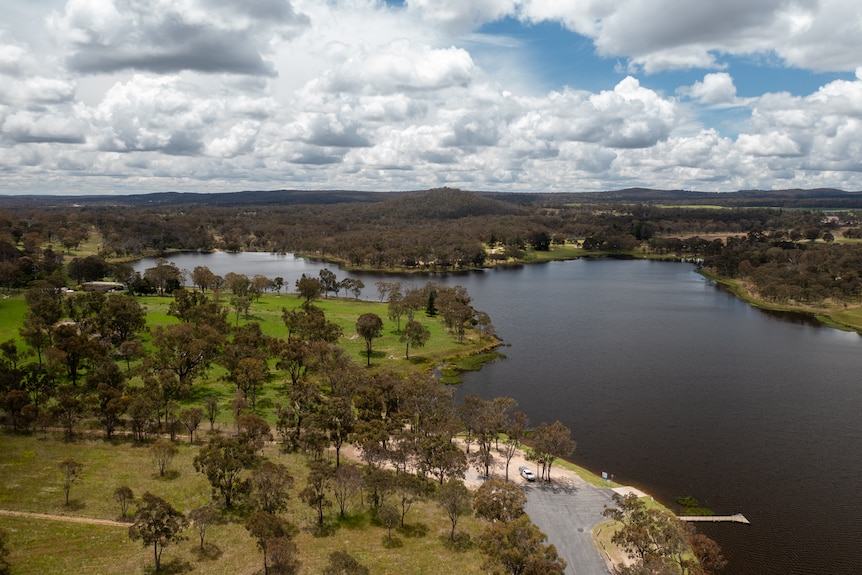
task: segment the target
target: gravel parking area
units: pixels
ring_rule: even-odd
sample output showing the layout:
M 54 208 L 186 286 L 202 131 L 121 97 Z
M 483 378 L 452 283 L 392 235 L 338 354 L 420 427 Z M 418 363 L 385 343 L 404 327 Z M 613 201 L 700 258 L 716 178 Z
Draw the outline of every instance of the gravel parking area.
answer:
M 597 488 L 577 478 L 555 477 L 550 485 L 537 482 L 524 485 L 527 496 L 526 510 L 534 524 L 547 534 L 549 543 L 554 544 L 558 553 L 567 563 L 566 574 L 576 575 L 609 575 L 607 565 L 593 541 L 591 533 L 593 526 L 606 519 L 601 515 L 605 505 L 611 505 L 613 492 L 608 489 Z
M 509 467 L 509 479 L 522 488 L 527 496 L 526 511 L 532 520 L 548 537 L 548 543 L 555 545 L 558 553 L 567 562 L 566 575 L 609 575 L 609 570 L 603 557 L 593 541 L 591 532 L 593 527 L 606 519 L 601 514 L 606 505 L 612 506 L 613 490 L 590 485 L 575 473 L 560 466 L 553 467 L 551 484 L 538 480 L 530 483 L 519 475 L 518 468 L 524 465 L 537 474 L 535 463 L 529 462 L 519 452 L 512 460 Z M 465 482 L 472 489 L 478 488 L 484 481 L 472 467 L 467 471 Z M 491 475 L 504 480 L 502 462 L 498 460 L 498 464 Z

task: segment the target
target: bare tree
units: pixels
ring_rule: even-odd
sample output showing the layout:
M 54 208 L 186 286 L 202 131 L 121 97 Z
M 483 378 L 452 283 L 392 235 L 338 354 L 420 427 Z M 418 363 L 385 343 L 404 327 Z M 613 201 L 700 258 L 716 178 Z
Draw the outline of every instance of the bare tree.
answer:
M 121 510 L 121 514 L 120 516 L 121 520 L 125 520 L 127 511 L 134 500 L 133 490 L 126 485 L 116 488 L 113 494 L 114 499 L 120 506 Z
M 204 410 L 198 407 L 194 407 L 183 410 L 180 414 L 180 420 L 189 433 L 189 442 L 194 444 L 194 433 L 199 426 L 204 416 Z
M 167 468 L 173 459 L 178 453 L 178 448 L 170 441 L 159 439 L 150 449 L 150 453 L 154 463 L 158 470 L 160 476 L 164 476 Z
M 251 474 L 250 481 L 253 500 L 259 509 L 271 514 L 279 513 L 286 508 L 289 497 L 288 491 L 293 487 L 294 481 L 286 466 L 266 460 L 259 465 Z
M 348 464 L 337 468 L 332 484 L 333 490 L 333 494 L 339 506 L 339 511 L 340 517 L 344 518 L 346 510 L 347 501 L 361 490 L 363 483 L 362 475 L 356 465 Z
M 220 517 L 219 511 L 215 505 L 211 503 L 197 508 L 188 513 L 193 526 L 198 533 L 200 541 L 200 550 L 204 550 L 205 535 L 210 526 L 214 525 L 219 521 Z
M 71 457 L 67 457 L 58 463 L 58 467 L 63 476 L 63 486 L 65 497 L 65 505 L 69 506 L 69 500 L 70 490 L 73 483 L 77 482 L 81 479 L 81 475 L 83 468 L 83 464 L 77 461 Z

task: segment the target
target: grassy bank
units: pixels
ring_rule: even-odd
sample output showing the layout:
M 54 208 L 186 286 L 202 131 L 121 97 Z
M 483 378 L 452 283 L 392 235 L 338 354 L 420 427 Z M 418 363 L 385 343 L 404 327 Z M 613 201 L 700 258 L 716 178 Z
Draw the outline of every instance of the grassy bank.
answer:
M 731 294 L 750 305 L 765 310 L 806 315 L 820 322 L 826 326 L 847 331 L 853 331 L 862 332 L 862 306 L 849 308 L 843 305 L 839 306 L 822 307 L 814 308 L 809 306 L 780 304 L 769 302 L 755 296 L 738 280 L 723 277 L 700 270 L 701 275 L 719 284 Z

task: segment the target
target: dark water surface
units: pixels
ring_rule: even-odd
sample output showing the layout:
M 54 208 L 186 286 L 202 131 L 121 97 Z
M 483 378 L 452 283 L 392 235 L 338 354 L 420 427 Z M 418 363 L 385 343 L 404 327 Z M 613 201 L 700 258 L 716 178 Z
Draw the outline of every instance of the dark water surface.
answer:
M 488 312 L 506 346 L 500 350 L 508 357 L 466 376 L 458 395 L 512 396 L 534 424 L 559 420 L 571 428 L 578 445 L 574 461 L 594 471 L 611 473 L 617 482 L 638 486 L 668 505 L 678 496 L 690 495 L 720 514 L 744 513 L 753 525 L 710 525 L 701 529 L 720 543 L 731 563 L 725 572 L 733 575 L 806 574 L 854 574 L 862 571 L 862 337 L 751 308 L 696 274 L 691 265 L 643 261 L 579 260 L 432 279 L 466 287 L 478 309 Z M 208 254 L 171 257 L 183 269 L 205 264 L 218 274 L 232 272 L 284 277 L 288 287 L 303 273 L 317 274 L 321 264 L 266 254 Z M 349 274 L 365 281 L 364 298 L 376 299 L 375 280 L 422 284 L 430 278 Z

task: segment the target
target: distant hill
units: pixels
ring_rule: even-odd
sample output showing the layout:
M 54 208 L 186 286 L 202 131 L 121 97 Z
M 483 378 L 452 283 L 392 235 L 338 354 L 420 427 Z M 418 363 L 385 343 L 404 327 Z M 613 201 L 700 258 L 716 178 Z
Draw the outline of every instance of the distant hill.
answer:
M 161 192 L 145 194 L 119 195 L 47 196 L 0 196 L 0 207 L 17 207 L 36 204 L 42 207 L 101 206 L 132 206 L 143 207 L 199 205 L 228 207 L 235 206 L 302 205 L 327 205 L 343 203 L 367 203 L 384 201 L 400 195 L 405 192 L 374 192 L 331 190 L 273 190 L 271 191 L 251 191 L 204 193 Z
M 416 219 L 421 218 L 443 220 L 492 215 L 520 215 L 524 213 L 523 208 L 514 204 L 505 194 L 490 195 L 449 188 L 440 188 L 431 190 L 406 194 L 393 198 L 389 195 L 385 204 L 386 209 L 406 219 Z
M 862 209 L 862 192 L 851 192 L 835 189 L 742 190 L 731 192 L 709 192 L 631 188 L 609 191 L 576 193 L 466 192 L 448 187 L 434 190 L 379 192 L 340 190 L 287 190 L 192 193 L 169 192 L 145 194 L 101 196 L 92 195 L 74 196 L 0 196 L 0 208 L 36 207 L 49 208 L 112 206 L 155 207 L 184 206 L 210 206 L 217 207 L 356 204 L 371 204 L 383 202 L 404 203 L 400 208 L 414 216 L 418 211 L 429 217 L 443 219 L 476 215 L 518 213 L 512 204 L 522 206 L 625 202 L 630 203 L 661 203 L 695 205 L 719 205 L 731 207 L 764 207 L 826 209 Z
M 577 204 L 592 203 L 662 203 L 684 205 L 718 205 L 730 207 L 761 207 L 827 209 L 862 209 L 862 192 L 849 192 L 830 188 L 808 190 L 798 189 L 774 190 L 743 190 L 732 192 L 704 192 L 681 190 L 662 190 L 643 188 L 628 188 L 612 191 L 577 193 L 564 193 L 510 194 L 502 192 L 484 193 L 483 195 L 506 201 L 514 201 L 524 205 L 547 204 L 557 205 L 567 203 Z

